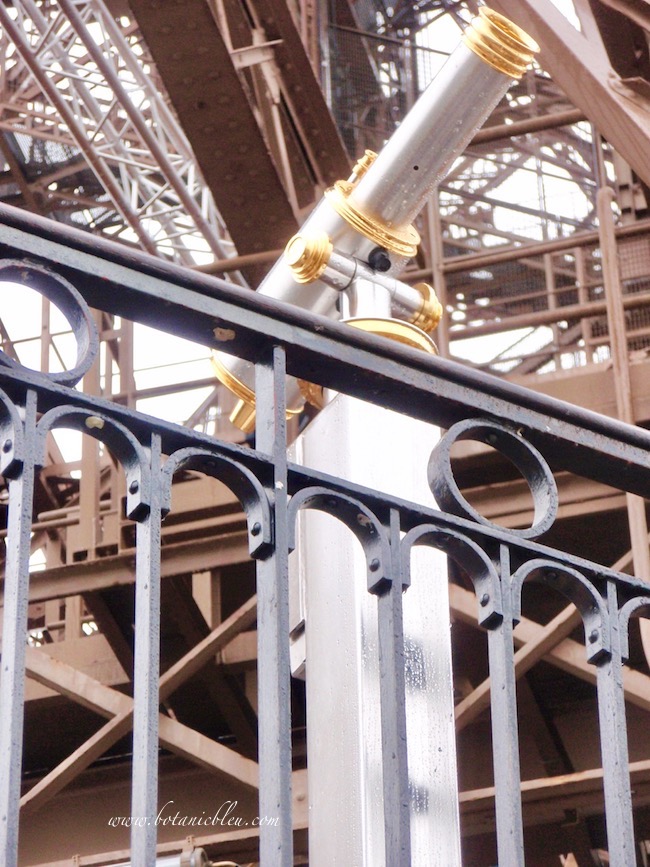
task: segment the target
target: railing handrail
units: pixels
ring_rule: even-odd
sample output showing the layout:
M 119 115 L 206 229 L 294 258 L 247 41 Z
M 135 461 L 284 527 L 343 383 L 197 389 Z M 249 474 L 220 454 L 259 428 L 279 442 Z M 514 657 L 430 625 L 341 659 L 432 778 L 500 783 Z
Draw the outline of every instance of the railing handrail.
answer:
M 505 418 L 526 430 L 528 438 L 559 468 L 569 468 L 563 453 L 568 447 L 572 466 L 586 477 L 650 497 L 650 468 L 646 457 L 650 447 L 650 432 L 448 360 L 432 356 L 241 288 L 220 279 L 185 269 L 101 238 L 95 238 L 8 206 L 0 206 L 3 241 L 13 252 L 48 264 L 67 276 L 90 306 L 172 332 L 201 344 L 255 361 L 279 343 L 287 350 L 287 372 L 444 427 L 472 414 Z M 88 275 L 103 274 L 101 281 Z M 216 328 L 222 339 L 214 338 Z M 586 430 L 595 440 L 585 438 Z

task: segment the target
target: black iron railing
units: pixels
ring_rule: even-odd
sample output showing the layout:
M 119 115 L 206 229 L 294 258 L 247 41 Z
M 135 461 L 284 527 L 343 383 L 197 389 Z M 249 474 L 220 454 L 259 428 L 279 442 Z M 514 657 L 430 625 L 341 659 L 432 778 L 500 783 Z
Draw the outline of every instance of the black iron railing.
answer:
M 44 460 L 44 436 L 55 427 L 72 427 L 106 443 L 126 473 L 127 513 L 137 526 L 134 706 L 133 815 L 156 815 L 159 691 L 160 523 L 168 509 L 172 475 L 188 466 L 223 480 L 240 498 L 247 517 L 250 555 L 257 560 L 258 615 L 260 815 L 279 815 L 281 823 L 261 829 L 261 863 L 292 865 L 289 627 L 287 559 L 298 509 L 320 509 L 335 515 L 361 539 L 368 565 L 369 590 L 377 596 L 380 635 L 394 637 L 413 544 L 436 546 L 461 563 L 476 590 L 478 619 L 488 633 L 498 848 L 501 866 L 524 864 L 513 640 L 524 582 L 536 581 L 558 590 L 577 606 L 584 622 L 585 654 L 596 671 L 609 851 L 612 864 L 629 865 L 635 860 L 621 662 L 626 658 L 629 619 L 650 606 L 650 586 L 630 577 L 544 545 L 536 539 L 553 524 L 558 501 L 552 470 L 564 469 L 646 497 L 650 491 L 650 433 L 577 408 L 251 293 L 10 209 L 0 211 L 0 279 L 32 285 L 64 310 L 75 332 L 79 352 L 76 367 L 66 374 L 49 375 L 27 371 L 3 357 L 0 378 L 0 464 L 10 492 L 4 600 L 0 732 L 0 821 L 3 864 L 15 865 L 17 848 L 33 476 Z M 257 379 L 257 435 L 255 448 L 242 448 L 144 415 L 73 389 L 97 353 L 97 339 L 87 305 L 150 325 L 255 362 Z M 284 382 L 287 373 L 448 428 L 430 462 L 431 483 L 441 510 L 426 508 L 286 462 Z M 490 444 L 513 462 L 529 483 L 535 503 L 535 519 L 530 530 L 507 530 L 485 520 L 466 502 L 452 477 L 450 445 L 465 437 Z M 387 864 L 398 864 L 408 846 L 408 812 L 398 808 L 408 787 L 403 718 L 405 697 L 395 692 L 404 658 L 398 646 L 389 647 L 393 671 L 382 680 L 381 710 L 387 756 L 385 798 Z M 131 863 L 143 866 L 154 863 L 155 826 L 133 829 Z

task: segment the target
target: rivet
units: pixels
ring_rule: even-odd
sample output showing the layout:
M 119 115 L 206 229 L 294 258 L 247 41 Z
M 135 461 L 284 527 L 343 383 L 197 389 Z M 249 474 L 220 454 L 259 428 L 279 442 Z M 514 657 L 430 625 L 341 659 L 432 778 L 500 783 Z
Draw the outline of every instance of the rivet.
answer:
M 252 527 L 251 530 L 251 535 L 256 536 L 260 534 L 262 528 L 260 523 L 259 522 L 255 522 Z
M 547 579 L 551 580 L 552 581 L 557 580 L 558 576 L 556 572 L 552 571 L 547 571 L 546 574 Z
M 6 453 L 10 451 L 13 445 L 13 440 L 9 438 L 4 441 L 2 448 L 4 453 Z
M 380 561 L 376 558 L 375 558 L 369 563 L 369 568 L 371 572 L 377 572 L 380 566 Z
M 487 606 L 490 600 L 490 597 L 488 593 L 484 593 L 481 598 L 480 601 L 480 605 L 483 607 Z
M 599 634 L 599 633 L 597 629 L 593 629 L 590 633 L 588 638 L 590 643 L 594 643 L 598 640 Z
M 139 490 L 139 483 L 137 480 L 133 480 L 129 486 L 129 493 L 134 494 Z

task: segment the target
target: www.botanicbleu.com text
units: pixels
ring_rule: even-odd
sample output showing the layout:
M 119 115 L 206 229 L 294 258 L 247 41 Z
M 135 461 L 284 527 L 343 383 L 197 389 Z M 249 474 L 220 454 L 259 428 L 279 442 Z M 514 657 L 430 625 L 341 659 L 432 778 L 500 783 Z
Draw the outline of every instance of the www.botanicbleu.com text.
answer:
M 156 817 L 134 816 L 113 816 L 108 821 L 109 827 L 139 827 L 155 825 L 160 826 L 195 827 L 254 827 L 277 826 L 279 819 L 275 817 L 258 817 L 248 820 L 236 815 L 237 801 L 224 801 L 214 812 L 202 811 L 201 816 L 184 814 L 178 810 L 173 814 L 174 801 L 170 800 L 163 805 Z

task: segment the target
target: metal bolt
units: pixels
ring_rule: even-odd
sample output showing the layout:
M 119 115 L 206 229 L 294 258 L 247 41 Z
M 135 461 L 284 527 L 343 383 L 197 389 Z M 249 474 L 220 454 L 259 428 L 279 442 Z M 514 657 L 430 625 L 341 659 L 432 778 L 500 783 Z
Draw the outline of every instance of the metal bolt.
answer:
M 588 637 L 589 642 L 593 644 L 594 643 L 598 640 L 599 635 L 599 631 L 597 629 L 593 629 L 590 633 Z
M 8 453 L 12 448 L 13 447 L 13 443 L 12 439 L 9 438 L 4 441 L 2 448 L 4 453 Z
M 380 566 L 380 562 L 379 559 L 375 558 L 369 563 L 369 568 L 371 572 L 375 572 L 379 570 Z
M 260 523 L 259 522 L 255 522 L 252 527 L 251 530 L 251 535 L 256 536 L 260 534 L 262 528 Z
M 487 606 L 490 600 L 490 596 L 488 593 L 484 593 L 481 598 L 480 601 L 480 605 L 483 607 Z
M 492 445 L 496 443 L 498 438 L 496 434 L 492 433 L 487 436 L 487 442 Z
M 548 580 L 554 581 L 558 579 L 558 574 L 553 571 L 549 571 L 545 573 Z
M 129 486 L 129 493 L 134 494 L 139 490 L 139 483 L 137 480 L 133 480 Z

